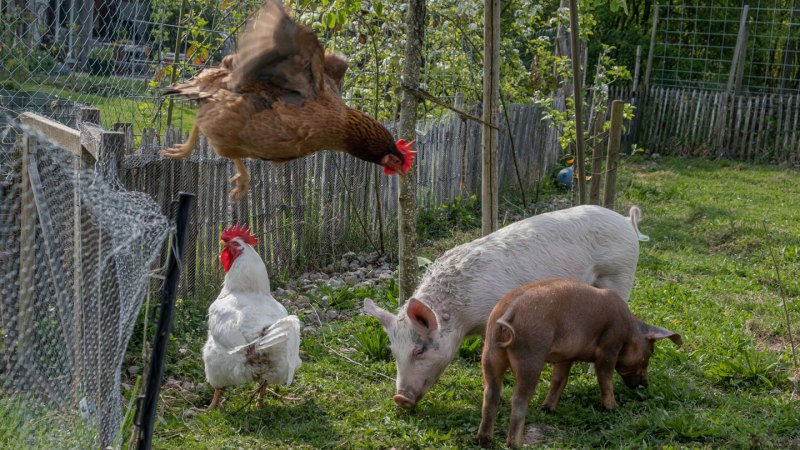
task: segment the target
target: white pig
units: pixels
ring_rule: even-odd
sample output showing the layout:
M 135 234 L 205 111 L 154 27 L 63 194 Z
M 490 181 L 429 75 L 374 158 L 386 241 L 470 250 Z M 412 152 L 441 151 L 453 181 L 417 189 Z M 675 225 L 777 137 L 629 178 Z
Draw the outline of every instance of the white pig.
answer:
M 411 298 L 394 315 L 368 301 L 364 301 L 364 311 L 379 320 L 389 336 L 397 370 L 395 403 L 404 408 L 412 408 L 438 379 L 457 351 L 466 335 L 484 333 L 486 322 L 494 306 L 508 291 L 535 281 L 548 278 L 571 278 L 602 288 L 614 289 L 626 302 L 630 295 L 639 253 L 639 240 L 648 240 L 647 236 L 640 234 L 637 226 L 641 213 L 638 207 L 631 206 L 629 219 L 604 207 L 585 205 L 539 215 L 513 223 L 489 235 L 451 249 L 433 263 Z

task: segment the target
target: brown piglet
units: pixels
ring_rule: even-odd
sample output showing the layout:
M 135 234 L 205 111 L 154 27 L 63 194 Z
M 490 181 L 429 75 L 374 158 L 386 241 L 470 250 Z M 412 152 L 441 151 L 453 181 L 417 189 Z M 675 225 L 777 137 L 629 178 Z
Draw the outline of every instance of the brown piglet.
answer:
M 507 446 L 515 448 L 522 444 L 525 418 L 541 372 L 546 362 L 554 364 L 550 390 L 543 405 L 545 411 L 553 412 L 565 387 L 571 366 L 576 360 L 594 363 L 603 405 L 608 410 L 616 407 L 612 381 L 614 369 L 618 372 L 628 387 L 648 386 L 647 368 L 656 340 L 668 338 L 678 345 L 682 344 L 682 336 L 663 328 L 646 324 L 634 317 L 621 297 L 611 289 L 601 289 L 576 281 L 561 279 L 547 279 L 512 290 L 499 301 L 492 311 L 487 324 L 482 359 L 484 382 L 484 396 L 481 422 L 477 435 L 480 444 L 486 447 L 490 444 L 503 385 L 503 376 L 510 365 L 516 381 L 513 394 Z

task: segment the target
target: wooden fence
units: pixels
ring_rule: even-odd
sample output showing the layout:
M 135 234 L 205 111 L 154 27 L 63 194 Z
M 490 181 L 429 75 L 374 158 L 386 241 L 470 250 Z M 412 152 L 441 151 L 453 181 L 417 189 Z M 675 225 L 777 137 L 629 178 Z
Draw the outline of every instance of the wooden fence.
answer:
M 666 88 L 653 86 L 649 89 L 641 119 L 643 133 L 640 135 L 639 144 L 650 150 L 669 155 L 702 156 L 724 157 L 756 162 L 795 164 L 800 162 L 800 95 L 757 94 L 749 95 L 735 95 L 723 92 L 713 92 L 682 88 Z
M 153 131 L 145 131 L 137 148 L 132 148 L 133 136 L 127 132 L 128 154 L 125 158 L 120 177 L 127 189 L 150 193 L 167 211 L 179 191 L 189 191 L 197 195 L 187 243 L 185 288 L 197 290 L 210 281 L 217 282 L 222 276 L 218 261 L 219 235 L 222 228 L 234 222 L 248 222 L 259 240 L 258 249 L 272 274 L 285 274 L 338 261 L 338 255 L 348 251 L 392 251 L 396 243 L 396 200 L 398 187 L 396 177 L 386 177 L 380 168 L 342 153 L 324 152 L 284 164 L 247 160 L 245 164 L 251 175 L 251 185 L 247 197 L 236 205 L 229 205 L 228 191 L 231 187 L 227 180 L 234 174 L 232 163 L 216 155 L 203 137 L 191 158 L 179 161 L 160 158 L 158 151 L 186 137 L 180 131 L 168 130 L 162 137 Z M 480 124 L 450 116 L 418 124 L 416 171 L 418 175 L 418 197 L 422 209 L 437 207 L 457 197 L 480 193 L 481 149 Z M 503 184 L 532 190 L 558 157 L 557 136 L 551 126 L 541 120 L 541 109 L 532 105 L 512 105 L 501 125 L 511 131 L 502 134 L 499 152 L 500 174 Z

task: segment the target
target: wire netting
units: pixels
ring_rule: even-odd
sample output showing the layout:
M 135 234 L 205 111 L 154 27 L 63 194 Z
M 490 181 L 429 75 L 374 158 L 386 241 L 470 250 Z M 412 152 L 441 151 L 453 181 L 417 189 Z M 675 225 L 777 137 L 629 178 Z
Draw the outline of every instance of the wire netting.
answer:
M 120 443 L 119 429 L 123 419 L 123 400 L 120 393 L 120 368 L 138 313 L 149 284 L 154 263 L 170 230 L 170 223 L 148 195 L 121 190 L 117 184 L 104 181 L 114 173 L 87 167 L 76 156 L 31 133 L 23 134 L 21 125 L 6 117 L 0 154 L 11 166 L 0 182 L 0 448 L 103 448 Z
M 155 128 L 163 132 L 167 125 L 186 128 L 194 122 L 195 108 L 188 103 L 165 98 L 160 94 L 164 87 L 192 76 L 203 68 L 218 64 L 225 55 L 234 51 L 237 34 L 249 16 L 262 4 L 264 0 L 161 0 L 120 2 L 109 0 L 78 2 L 74 0 L 51 0 L 43 2 L 0 1 L 0 72 L 6 80 L 0 84 L 0 106 L 16 111 L 36 111 L 71 126 L 75 125 L 75 106 L 81 104 L 100 108 L 104 127 L 111 129 L 114 123 L 130 123 L 136 137 L 145 128 Z M 300 22 L 312 27 L 326 48 L 346 54 L 350 63 L 342 96 L 352 105 L 384 120 L 392 120 L 398 113 L 400 97 L 400 78 L 405 32 L 402 26 L 405 16 L 405 3 L 354 7 L 358 2 L 331 2 L 325 4 L 304 0 L 287 2 L 287 7 Z M 424 51 L 426 62 L 421 78 L 421 86 L 443 102 L 473 104 L 481 99 L 481 51 L 465 36 L 482 25 L 480 12 L 469 6 L 445 1 L 429 8 L 430 25 Z
M 795 0 L 757 0 L 749 2 L 724 1 L 701 5 L 694 2 L 672 2 L 668 5 L 659 6 L 651 84 L 669 87 L 689 87 L 717 91 L 725 91 L 729 82 L 744 4 L 748 4 L 749 10 L 746 18 L 745 53 L 741 84 L 743 92 L 754 94 L 767 93 L 793 94 L 800 93 L 800 6 Z

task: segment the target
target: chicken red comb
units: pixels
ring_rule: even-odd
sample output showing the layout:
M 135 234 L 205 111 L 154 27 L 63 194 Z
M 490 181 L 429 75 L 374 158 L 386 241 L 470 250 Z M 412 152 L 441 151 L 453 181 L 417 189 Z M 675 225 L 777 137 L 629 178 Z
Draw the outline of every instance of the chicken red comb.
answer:
M 228 242 L 233 239 L 238 237 L 243 239 L 246 244 L 253 246 L 257 245 L 257 238 L 252 234 L 247 225 L 236 224 L 222 231 L 221 236 L 221 240 Z
M 415 139 L 407 143 L 403 138 L 397 141 L 396 145 L 398 149 L 404 156 L 404 160 L 402 170 L 404 174 L 408 172 L 415 157 L 416 151 L 412 151 L 411 149 L 415 142 Z

